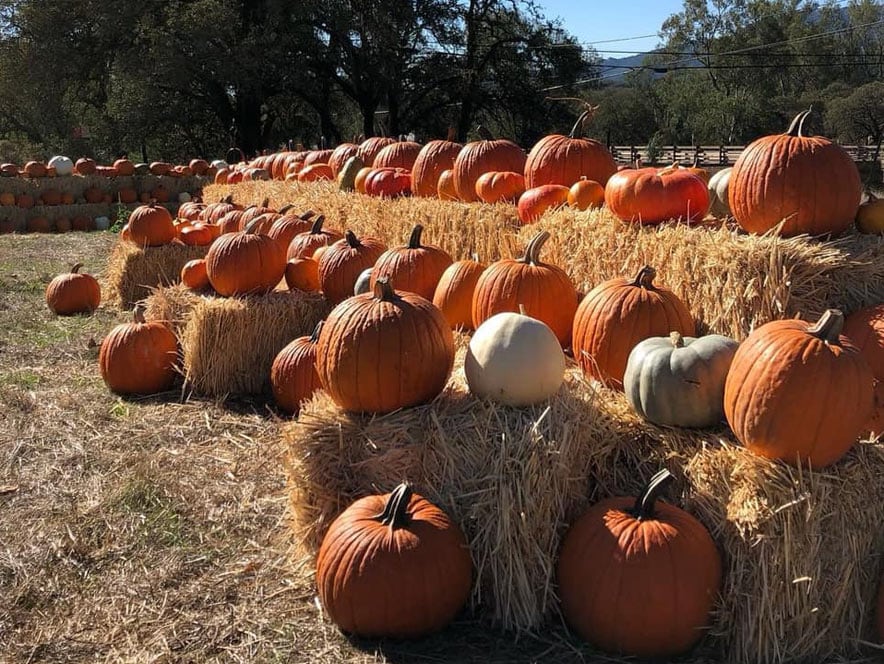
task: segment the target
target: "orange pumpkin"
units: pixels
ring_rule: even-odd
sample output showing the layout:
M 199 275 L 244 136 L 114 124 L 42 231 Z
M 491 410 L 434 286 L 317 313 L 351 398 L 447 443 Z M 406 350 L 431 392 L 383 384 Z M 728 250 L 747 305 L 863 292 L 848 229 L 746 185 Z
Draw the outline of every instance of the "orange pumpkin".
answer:
M 149 166 L 150 173 L 156 176 L 163 176 L 168 175 L 173 169 L 172 165 L 168 163 L 164 162 L 152 162 Z
M 844 324 L 843 333 L 861 351 L 868 363 L 877 381 L 875 395 L 875 410 L 867 429 L 874 435 L 884 435 L 884 303 L 857 311 L 848 316 Z
M 284 276 L 286 263 L 284 249 L 273 239 L 265 235 L 257 234 L 251 225 L 244 231 L 223 235 L 213 242 L 208 251 L 205 259 L 209 280 L 213 288 L 221 295 L 226 297 L 238 295 L 266 293 L 274 289 Z
M 215 173 L 214 178 L 214 184 L 219 185 L 225 185 L 229 184 L 229 177 L 231 173 L 230 169 L 222 167 Z
M 530 189 L 544 185 L 561 185 L 570 187 L 582 177 L 594 180 L 604 185 L 617 169 L 615 160 L 604 144 L 581 136 L 584 124 L 592 115 L 592 111 L 586 111 L 579 117 L 568 136 L 556 134 L 545 136 L 538 141 L 528 155 L 524 170 L 526 188 Z
M 127 159 L 118 159 L 112 164 L 118 174 L 126 177 L 134 175 L 135 167 L 131 161 Z
M 459 153 L 452 168 L 454 187 L 459 199 L 466 202 L 480 201 L 476 191 L 476 182 L 482 174 L 491 171 L 502 171 L 523 172 L 526 158 L 524 150 L 512 141 L 501 139 L 496 140 L 484 127 L 478 127 L 481 140 L 466 144 Z
M 356 281 L 364 270 L 373 266 L 376 261 L 387 248 L 381 241 L 370 237 L 359 238 L 350 230 L 346 230 L 344 238 L 333 243 L 320 257 L 318 266 L 320 287 L 326 298 L 333 305 L 339 303 L 352 295 Z
M 46 165 L 40 162 L 34 161 L 28 161 L 23 168 L 23 173 L 26 177 L 35 178 L 41 178 L 46 176 Z
M 384 198 L 395 198 L 410 195 L 411 191 L 411 174 L 409 170 L 398 168 L 373 168 L 365 179 L 364 184 L 365 194 L 372 196 L 378 196 Z
M 318 593 L 324 609 L 332 620 L 344 631 L 363 637 L 415 638 L 437 631 L 446 626 L 466 604 L 472 585 L 472 563 L 464 534 L 446 513 L 410 489 L 405 483 L 389 494 L 368 496 L 355 502 L 332 522 L 317 555 L 316 581 Z
M 25 209 L 31 209 L 34 205 L 34 198 L 29 194 L 19 194 L 16 198 L 16 203 L 18 207 Z
M 452 262 L 451 256 L 439 247 L 421 244 L 423 226 L 417 223 L 412 231 L 407 245 L 387 250 L 377 260 L 374 265 L 370 283 L 372 288 L 379 277 L 387 277 L 400 290 L 416 293 L 431 301 L 442 273 Z
M 778 233 L 786 237 L 806 233 L 812 235 L 839 234 L 848 229 L 854 221 L 862 197 L 862 183 L 856 164 L 843 148 L 823 137 L 804 136 L 804 124 L 811 111 L 797 115 L 785 134 L 761 137 L 746 147 L 734 164 L 728 186 L 728 200 L 731 212 L 739 225 L 749 233 L 764 233 L 784 222 Z M 816 195 L 821 191 L 830 192 L 825 195 Z
M 615 389 L 622 390 L 622 383 L 629 354 L 635 345 L 647 338 L 657 336 L 667 336 L 672 332 L 678 332 L 684 337 L 696 337 L 695 323 L 686 305 L 669 289 L 652 283 L 657 273 L 652 267 L 644 266 L 634 279 L 617 278 L 604 282 L 593 289 L 584 297 L 575 314 L 572 341 L 574 358 L 586 374 Z
M 328 165 L 328 162 L 334 151 L 330 149 L 323 149 L 321 150 L 314 150 L 310 151 L 305 155 L 303 165 L 305 167 L 321 164 Z
M 299 290 L 312 293 L 319 292 L 320 286 L 318 268 L 318 261 L 313 258 L 297 258 L 288 260 L 285 271 L 285 278 L 287 286 L 291 290 Z
M 382 149 L 396 142 L 395 139 L 387 137 L 372 137 L 363 141 L 359 146 L 356 154 L 367 167 L 371 167 L 376 157 Z
M 520 196 L 517 207 L 519 218 L 522 224 L 530 224 L 536 222 L 547 210 L 561 207 L 567 204 L 569 192 L 569 188 L 562 185 L 543 185 L 526 191 Z
M 193 290 L 203 290 L 210 287 L 210 283 L 207 272 L 206 261 L 203 259 L 193 259 L 184 264 L 181 270 L 180 277 L 182 284 Z
M 599 182 L 582 178 L 570 187 L 567 199 L 569 206 L 581 211 L 603 207 L 605 200 L 605 189 Z
M 334 180 L 334 174 L 330 166 L 324 163 L 318 163 L 306 166 L 299 171 L 297 178 L 299 182 L 312 182 L 324 180 Z
M 543 246 L 550 236 L 549 232 L 543 230 L 531 239 L 522 258 L 514 259 L 504 259 L 491 264 L 482 274 L 476 284 L 472 307 L 473 324 L 476 328 L 493 315 L 503 312 L 520 312 L 521 306 L 529 316 L 541 321 L 551 328 L 564 348 L 570 340 L 572 323 L 577 305 L 577 292 L 568 275 L 559 267 L 544 263 L 539 258 Z
M 726 418 L 738 440 L 751 451 L 763 457 L 820 468 L 833 464 L 848 452 L 868 424 L 874 410 L 874 376 L 865 358 L 847 337 L 841 336 L 843 316 L 838 310 L 827 310 L 815 325 L 799 320 L 779 320 L 765 324 L 754 330 L 738 348 L 726 379 L 724 401 Z
M 372 168 L 399 168 L 406 169 L 410 174 L 418 155 L 422 149 L 421 145 L 415 142 L 407 141 L 398 141 L 383 148 L 375 157 L 372 163 Z
M 711 623 L 711 612 L 722 585 L 722 561 L 710 534 L 697 519 L 677 507 L 658 501 L 659 494 L 672 475 L 665 470 L 654 476 L 638 498 L 622 497 L 605 499 L 591 507 L 571 526 L 564 539 L 556 573 L 563 616 L 579 635 L 602 650 L 614 654 L 653 658 L 669 658 L 687 652 L 702 637 L 704 628 Z
M 5 206 L 15 206 L 16 202 L 15 194 L 11 192 L 0 192 L 0 205 Z
M 208 246 L 219 236 L 220 230 L 218 226 L 198 222 L 194 224 L 183 228 L 179 233 L 179 238 L 185 245 L 194 246 Z
M 99 352 L 99 367 L 102 378 L 110 390 L 118 394 L 151 394 L 166 391 L 173 386 L 177 373 L 176 368 L 178 353 L 176 337 L 166 325 L 160 322 L 145 322 L 142 307 L 135 307 L 134 322 L 117 325 L 102 341 Z
M 352 143 L 343 143 L 335 148 L 328 160 L 328 164 L 331 169 L 334 176 L 336 178 L 346 162 L 351 157 L 357 154 L 359 146 Z
M 54 277 L 45 290 L 45 297 L 47 305 L 53 313 L 64 316 L 82 313 L 91 313 L 99 306 L 101 298 L 100 286 L 94 277 L 85 273 L 78 273 L 83 264 L 77 263 L 71 268 L 70 272 Z
M 286 214 L 275 220 L 266 234 L 276 240 L 282 246 L 287 249 L 293 238 L 300 233 L 309 232 L 312 226 L 310 221 L 316 214 L 312 211 L 308 211 L 300 215 Z
M 622 221 L 654 225 L 673 219 L 690 222 L 702 219 L 708 210 L 710 203 L 708 188 L 703 181 L 688 170 L 676 164 L 663 169 L 649 168 L 619 171 L 609 179 L 605 189 L 605 203 L 609 210 Z
M 207 172 L 209 168 L 208 162 L 202 159 L 197 158 L 190 161 L 188 167 L 190 171 L 193 175 L 200 176 L 204 176 Z
M 95 174 L 97 165 L 94 160 L 87 158 L 79 158 L 75 164 L 74 170 L 78 175 L 86 176 Z
M 157 246 L 170 243 L 176 236 L 174 222 L 169 212 L 166 208 L 152 204 L 137 207 L 130 215 L 128 221 L 129 231 L 132 242 L 140 246 Z
M 369 175 L 375 170 L 371 167 L 363 167 L 358 171 L 354 180 L 354 189 L 359 193 L 366 194 L 365 185 L 366 181 Z
M 459 328 L 468 331 L 474 330 L 472 315 L 472 304 L 476 286 L 486 266 L 475 260 L 463 260 L 452 263 L 442 274 L 434 293 L 433 302 L 441 311 L 453 329 Z
M 433 140 L 423 146 L 414 162 L 412 169 L 412 192 L 414 196 L 429 197 L 437 197 L 439 179 L 442 173 L 453 168 L 454 161 L 462 148 L 461 144 L 448 140 Z
M 869 192 L 867 201 L 861 205 L 857 211 L 855 222 L 858 230 L 863 233 L 884 235 L 884 199 L 879 199 Z
M 525 192 L 524 178 L 521 173 L 511 172 L 490 171 L 481 175 L 476 182 L 475 189 L 477 195 L 481 201 L 491 204 L 502 202 L 514 203 Z
M 325 215 L 319 215 L 314 221 L 310 230 L 296 235 L 290 242 L 287 249 L 287 259 L 313 257 L 318 249 L 333 243 L 343 238 L 343 234 L 337 230 L 324 228 Z
M 241 206 L 234 204 L 231 196 L 227 196 L 216 203 L 209 203 L 200 213 L 198 220 L 213 224 L 217 224 L 224 215 L 234 210 L 241 209 Z
M 26 231 L 30 233 L 49 233 L 52 229 L 52 225 L 48 219 L 40 214 L 27 219 L 26 224 Z
M 387 279 L 383 278 L 375 282 L 374 291 L 349 297 L 334 308 L 328 317 L 319 338 L 317 350 L 317 370 L 324 389 L 340 408 L 352 412 L 384 413 L 430 401 L 442 391 L 452 370 L 454 361 L 454 344 L 451 330 L 441 313 L 432 303 L 416 294 L 394 290 Z M 334 250 L 332 246 L 320 259 L 320 272 L 322 278 L 323 266 Z M 349 283 L 349 293 L 353 293 L 353 283 Z
M 296 338 L 279 352 L 272 363 L 270 377 L 271 386 L 276 404 L 287 413 L 297 413 L 301 402 L 311 397 L 322 386 L 316 369 L 317 342 L 324 322 L 319 322 L 311 335 Z
M 48 189 L 43 192 L 41 196 L 43 205 L 53 206 L 60 205 L 62 201 L 62 197 L 61 193 L 57 190 L 53 189 Z
M 460 200 L 454 185 L 454 175 L 453 170 L 445 170 L 440 174 L 437 186 L 437 195 L 440 200 L 456 201 Z
M 67 217 L 60 217 L 55 219 L 55 231 L 58 233 L 64 233 L 69 232 L 72 228 L 71 220 Z

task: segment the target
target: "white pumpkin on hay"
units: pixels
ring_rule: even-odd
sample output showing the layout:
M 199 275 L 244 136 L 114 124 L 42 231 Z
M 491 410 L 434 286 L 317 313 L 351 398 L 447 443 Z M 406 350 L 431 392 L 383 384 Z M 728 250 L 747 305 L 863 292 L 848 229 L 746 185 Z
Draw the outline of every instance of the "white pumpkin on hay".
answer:
M 69 157 L 58 155 L 49 160 L 48 165 L 49 168 L 54 168 L 57 175 L 62 176 L 67 176 L 72 174 L 74 169 L 74 163 Z

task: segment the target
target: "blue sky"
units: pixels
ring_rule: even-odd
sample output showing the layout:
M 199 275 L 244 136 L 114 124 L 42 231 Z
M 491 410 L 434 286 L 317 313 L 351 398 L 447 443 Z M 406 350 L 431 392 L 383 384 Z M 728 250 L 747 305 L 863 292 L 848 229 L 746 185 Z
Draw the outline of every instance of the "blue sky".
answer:
M 562 17 L 564 28 L 582 42 L 591 42 L 644 35 L 656 34 L 665 19 L 682 8 L 682 0 L 596 0 L 592 2 L 585 0 L 537 0 L 547 18 Z M 656 37 L 597 45 L 600 52 L 604 49 L 624 50 L 633 53 L 649 50 L 655 47 L 660 40 Z M 610 54 L 610 57 L 622 57 L 629 54 Z M 604 52 L 601 57 L 609 57 Z

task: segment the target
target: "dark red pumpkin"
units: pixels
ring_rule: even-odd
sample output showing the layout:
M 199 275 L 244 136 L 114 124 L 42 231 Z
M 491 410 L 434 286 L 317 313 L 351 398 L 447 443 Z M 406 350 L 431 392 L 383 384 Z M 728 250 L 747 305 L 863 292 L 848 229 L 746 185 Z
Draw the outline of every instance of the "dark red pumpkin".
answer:
M 656 500 L 664 485 L 673 476 L 665 470 L 654 476 L 638 498 L 609 498 L 594 505 L 573 524 L 565 536 L 557 568 L 557 578 L 564 617 L 580 636 L 601 649 L 613 654 L 667 659 L 686 652 L 702 637 L 704 628 L 710 624 L 712 610 L 722 584 L 722 561 L 710 534 L 697 519 L 679 508 Z
M 416 638 L 441 629 L 447 625 L 467 603 L 472 583 L 472 562 L 464 535 L 458 526 L 441 510 L 403 484 L 389 494 L 368 496 L 353 503 L 330 526 L 317 555 L 316 583 L 322 605 L 332 620 L 344 631 L 364 637 Z
M 662 169 L 648 168 L 619 171 L 610 178 L 605 188 L 605 202 L 609 210 L 623 221 L 654 225 L 670 220 L 682 220 L 690 222 L 702 219 L 708 211 L 710 202 L 708 189 L 705 183 L 688 169 L 675 165 Z
M 366 177 L 364 183 L 364 194 L 386 198 L 395 198 L 410 195 L 411 191 L 411 174 L 409 170 L 398 168 L 377 168 L 373 167 L 371 172 Z
M 372 271 L 371 289 L 379 277 L 386 277 L 397 286 L 398 290 L 416 293 L 431 301 L 441 275 L 452 262 L 451 256 L 439 247 L 421 244 L 423 225 L 417 224 L 412 231 L 407 245 L 387 250 L 377 260 Z

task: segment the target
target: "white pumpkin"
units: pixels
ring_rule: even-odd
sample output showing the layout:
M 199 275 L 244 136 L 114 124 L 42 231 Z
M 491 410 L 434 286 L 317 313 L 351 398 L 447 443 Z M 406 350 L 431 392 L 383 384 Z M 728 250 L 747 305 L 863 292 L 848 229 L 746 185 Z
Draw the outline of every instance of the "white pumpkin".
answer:
M 180 192 L 177 197 L 179 203 L 186 203 L 191 201 L 192 200 L 191 195 L 187 192 Z
M 229 164 L 225 161 L 220 159 L 215 159 L 217 160 L 212 161 L 210 165 L 212 167 L 220 170 L 222 168 L 229 168 Z
M 110 226 L 110 219 L 106 216 L 100 216 L 95 218 L 95 223 L 96 229 L 102 231 L 107 230 Z
M 477 396 L 510 406 L 528 406 L 544 401 L 556 394 L 564 380 L 565 360 L 560 343 L 555 334 L 546 324 L 522 313 L 505 312 L 494 315 L 481 324 L 471 338 L 464 362 L 465 375 L 470 391 Z
M 683 337 L 676 331 L 668 337 L 651 337 L 637 344 L 629 355 L 623 381 L 625 396 L 635 411 L 645 419 L 659 425 L 697 428 L 712 426 L 722 421 L 724 414 L 724 390 L 726 377 L 738 345 L 735 340 L 721 335 L 709 335 L 699 338 Z
M 707 185 L 709 193 L 710 203 L 710 214 L 718 218 L 723 218 L 732 216 L 729 206 L 728 197 L 728 189 L 732 168 L 728 167 L 713 174 Z
M 57 175 L 64 176 L 72 175 L 74 168 L 74 162 L 66 156 L 58 155 L 49 160 L 47 167 L 54 168 Z
M 371 275 L 373 268 L 368 268 L 362 272 L 357 279 L 354 286 L 354 295 L 359 295 L 368 292 L 370 288 Z

